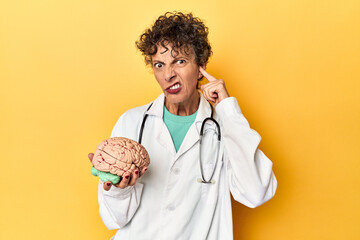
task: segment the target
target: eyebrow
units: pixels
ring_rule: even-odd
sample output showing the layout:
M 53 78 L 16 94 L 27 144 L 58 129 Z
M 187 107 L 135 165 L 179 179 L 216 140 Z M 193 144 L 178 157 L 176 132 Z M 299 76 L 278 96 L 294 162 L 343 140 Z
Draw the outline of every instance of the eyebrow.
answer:
M 165 64 L 165 63 L 159 60 L 152 60 L 152 64 L 154 64 L 156 61 L 156 63 L 160 63 Z
M 184 59 L 189 60 L 189 57 L 185 56 L 178 56 L 180 57 L 175 57 L 174 60 Z
M 185 57 L 177 57 L 173 59 L 172 63 L 175 63 L 176 61 L 184 59 L 187 60 L 189 59 Z
M 189 58 L 185 56 L 182 56 L 174 58 L 172 62 L 174 62 L 180 59 L 184 59 L 189 60 Z M 153 62 L 160 63 L 165 64 L 165 63 L 159 60 L 154 59 L 152 62 L 155 63 Z

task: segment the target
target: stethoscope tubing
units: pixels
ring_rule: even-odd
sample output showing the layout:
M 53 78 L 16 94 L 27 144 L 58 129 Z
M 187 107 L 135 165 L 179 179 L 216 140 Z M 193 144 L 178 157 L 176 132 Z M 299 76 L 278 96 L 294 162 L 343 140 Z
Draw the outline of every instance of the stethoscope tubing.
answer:
M 214 175 L 217 165 L 220 149 L 221 135 L 220 126 L 218 122 L 213 118 L 213 108 L 211 104 L 209 102 L 211 109 L 211 116 L 203 120 L 201 127 L 200 133 L 199 154 L 199 160 L 202 179 L 198 178 L 198 182 L 200 183 L 211 184 L 209 183 L 214 184 L 215 180 L 212 179 Z M 216 124 L 217 130 L 217 141 L 218 139 L 217 148 L 217 154 L 214 168 L 209 180 L 205 180 L 205 178 L 202 163 L 202 156 L 201 152 L 202 140 L 204 132 L 204 128 L 205 124 L 207 121 L 211 121 Z M 143 132 L 146 120 L 148 116 L 147 112 L 151 107 L 153 103 L 151 103 L 147 109 L 142 122 L 140 129 L 138 141 L 141 145 L 142 140 Z

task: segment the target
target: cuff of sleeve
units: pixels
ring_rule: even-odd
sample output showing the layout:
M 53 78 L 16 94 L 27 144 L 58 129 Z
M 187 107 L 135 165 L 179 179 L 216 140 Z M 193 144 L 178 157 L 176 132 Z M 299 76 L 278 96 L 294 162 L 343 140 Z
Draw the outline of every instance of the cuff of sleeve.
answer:
M 216 112 L 220 118 L 223 118 L 231 115 L 238 114 L 242 114 L 241 110 L 235 97 L 229 97 L 224 99 L 219 103 L 218 103 L 215 109 Z
M 102 190 L 103 191 L 103 195 L 112 196 L 118 196 L 116 197 L 124 196 L 128 195 L 134 188 L 134 186 L 129 186 L 123 189 L 113 186 L 112 185 L 109 191 L 104 190 L 103 188 L 103 184 L 100 180 L 99 182 L 99 186 Z

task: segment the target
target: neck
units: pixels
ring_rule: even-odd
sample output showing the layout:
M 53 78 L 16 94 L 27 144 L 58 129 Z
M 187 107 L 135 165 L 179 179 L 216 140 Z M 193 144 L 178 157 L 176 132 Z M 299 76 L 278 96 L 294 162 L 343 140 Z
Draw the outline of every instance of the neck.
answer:
M 196 112 L 198 108 L 200 101 L 200 96 L 198 91 L 195 91 L 190 98 L 183 102 L 179 103 L 170 103 L 165 99 L 165 106 L 168 110 L 170 113 L 181 116 L 187 116 L 192 114 Z

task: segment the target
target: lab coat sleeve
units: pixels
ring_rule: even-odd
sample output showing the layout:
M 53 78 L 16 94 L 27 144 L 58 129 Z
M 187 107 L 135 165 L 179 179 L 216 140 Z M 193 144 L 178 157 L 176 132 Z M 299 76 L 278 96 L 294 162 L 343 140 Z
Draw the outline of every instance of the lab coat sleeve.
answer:
M 277 186 L 277 181 L 272 169 L 272 163 L 258 147 L 261 140 L 260 136 L 255 130 L 251 129 L 248 122 L 242 113 L 235 97 L 230 97 L 221 101 L 216 107 L 216 112 L 220 119 L 222 130 L 222 140 L 224 143 L 224 156 L 226 176 L 229 184 L 230 191 L 235 200 L 251 208 L 254 208 L 266 202 L 274 196 Z
M 137 183 L 133 186 L 128 187 L 123 189 L 112 186 L 108 192 L 103 189 L 103 184 L 101 180 L 99 180 L 98 192 L 99 212 L 102 219 L 106 227 L 110 230 L 122 228 L 124 226 L 131 220 L 137 209 L 140 203 L 140 199 L 142 191 L 143 186 L 141 183 Z
M 103 182 L 99 180 L 98 190 L 98 194 L 99 212 L 102 219 L 104 223 L 109 230 L 119 229 L 125 226 L 132 218 L 136 212 L 139 206 L 142 192 L 143 188 L 143 184 L 138 182 L 133 186 L 129 186 L 123 189 L 112 186 L 108 192 L 103 189 Z M 124 137 L 131 138 L 129 131 L 130 129 L 134 129 L 135 132 L 136 125 L 132 123 L 134 119 L 129 119 L 128 113 L 124 113 L 119 119 L 114 127 L 112 132 L 111 137 Z M 131 124 L 133 128 L 129 128 Z

